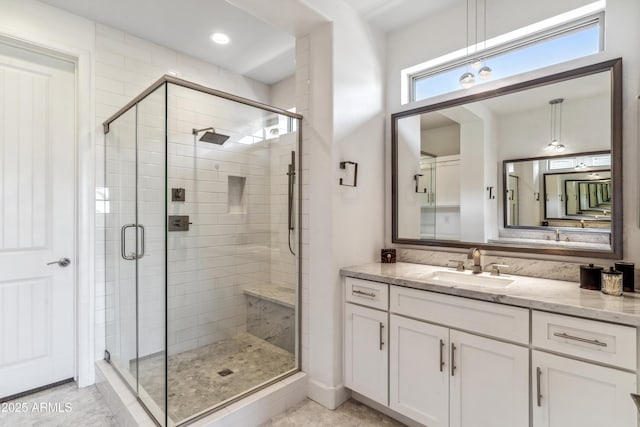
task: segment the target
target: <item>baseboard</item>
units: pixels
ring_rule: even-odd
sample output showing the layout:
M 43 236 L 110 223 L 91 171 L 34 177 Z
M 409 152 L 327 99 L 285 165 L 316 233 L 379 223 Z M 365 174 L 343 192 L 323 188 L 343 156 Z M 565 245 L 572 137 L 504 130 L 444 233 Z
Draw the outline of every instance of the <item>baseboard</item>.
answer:
M 307 385 L 307 396 L 312 400 L 331 410 L 334 410 L 347 400 L 350 398 L 350 391 L 341 384 L 334 387 L 327 386 L 315 380 L 310 378 Z
M 386 406 L 372 400 L 356 392 L 352 392 L 352 398 L 357 401 L 362 403 L 404 424 L 409 427 L 424 427 L 423 425 L 393 410 Z

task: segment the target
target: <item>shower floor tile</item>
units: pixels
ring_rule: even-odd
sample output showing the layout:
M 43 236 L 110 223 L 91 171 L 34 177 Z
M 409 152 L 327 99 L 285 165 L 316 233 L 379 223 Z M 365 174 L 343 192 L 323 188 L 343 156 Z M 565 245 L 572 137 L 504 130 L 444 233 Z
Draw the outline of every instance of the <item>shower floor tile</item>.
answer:
M 205 346 L 170 356 L 168 363 L 168 413 L 170 418 L 177 422 L 196 414 L 294 368 L 295 360 L 294 355 L 246 332 L 233 338 L 227 339 Z M 164 407 L 164 357 L 161 355 L 140 360 L 139 384 L 151 396 L 160 407 Z M 135 372 L 135 362 L 132 362 L 132 372 Z

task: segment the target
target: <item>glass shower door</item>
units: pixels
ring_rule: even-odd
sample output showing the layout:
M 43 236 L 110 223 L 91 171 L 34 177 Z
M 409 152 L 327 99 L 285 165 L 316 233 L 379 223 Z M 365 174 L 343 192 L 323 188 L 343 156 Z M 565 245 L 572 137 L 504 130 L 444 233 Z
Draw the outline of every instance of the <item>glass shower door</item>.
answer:
M 137 221 L 140 239 L 139 254 L 137 258 L 138 310 L 137 334 L 138 338 L 138 361 L 137 365 L 139 397 L 156 419 L 164 425 L 166 413 L 166 325 L 165 231 L 166 205 L 165 122 L 165 86 L 161 86 L 137 104 L 137 158 Z
M 136 210 L 136 117 L 135 108 L 124 114 L 110 126 L 110 131 L 105 138 L 105 182 L 106 186 L 105 227 L 106 255 L 105 262 L 107 290 L 106 295 L 106 338 L 107 358 L 131 387 L 137 390 L 137 373 L 135 364 L 130 363 L 137 359 L 136 325 L 137 319 L 136 292 L 136 268 L 135 261 L 136 235 L 135 230 Z
M 166 425 L 166 332 L 165 221 L 166 215 L 165 200 L 166 174 L 165 151 L 165 86 L 161 86 L 111 123 L 105 141 L 105 182 L 109 208 L 106 212 L 106 234 L 107 318 L 106 332 L 107 358 L 136 393 L 140 400 L 161 425 Z

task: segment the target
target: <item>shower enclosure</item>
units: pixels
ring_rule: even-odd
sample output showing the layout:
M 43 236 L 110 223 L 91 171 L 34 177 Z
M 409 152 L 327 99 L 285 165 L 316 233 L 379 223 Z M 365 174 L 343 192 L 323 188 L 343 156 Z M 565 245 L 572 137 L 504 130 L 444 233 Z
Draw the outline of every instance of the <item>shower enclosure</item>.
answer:
M 221 92 L 166 75 L 104 123 L 105 141 L 105 187 L 102 194 L 105 225 L 106 311 L 106 359 L 113 366 L 160 425 L 180 425 L 212 412 L 299 370 L 299 249 L 300 115 Z

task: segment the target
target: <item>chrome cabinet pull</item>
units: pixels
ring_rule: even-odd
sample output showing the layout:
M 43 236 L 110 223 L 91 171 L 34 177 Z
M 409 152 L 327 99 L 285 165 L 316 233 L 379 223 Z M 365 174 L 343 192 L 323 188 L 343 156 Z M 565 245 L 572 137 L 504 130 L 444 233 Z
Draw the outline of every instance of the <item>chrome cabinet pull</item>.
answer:
M 380 334 L 379 339 L 379 349 L 382 350 L 384 342 L 383 341 L 383 334 L 384 324 L 381 322 L 380 321 L 379 334 Z
M 454 343 L 451 343 L 451 376 L 454 376 L 455 374 L 456 367 L 455 364 L 455 353 L 456 347 Z
M 445 363 L 444 362 L 443 355 L 443 351 L 445 344 L 443 340 L 441 338 L 440 341 L 440 347 L 439 352 L 440 352 L 439 356 L 440 366 L 440 372 L 443 372 Z
M 357 290 L 352 290 L 352 294 L 355 294 L 368 297 L 375 298 L 376 296 L 377 295 L 373 292 L 367 292 L 359 290 L 355 289 Z
M 566 333 L 555 332 L 553 335 L 557 337 L 572 340 L 590 344 L 602 347 L 607 347 L 607 343 L 602 342 L 598 340 L 593 340 L 579 337 L 570 335 Z
M 540 367 L 536 367 L 536 378 L 537 394 L 536 399 L 537 397 L 537 406 L 541 408 L 541 401 L 542 397 L 541 392 L 541 378 L 542 372 Z
M 136 255 L 132 253 L 133 254 L 127 255 L 126 252 L 126 230 L 129 228 L 135 227 L 135 224 L 126 224 L 121 227 L 121 257 L 126 260 L 134 260 L 136 256 Z

